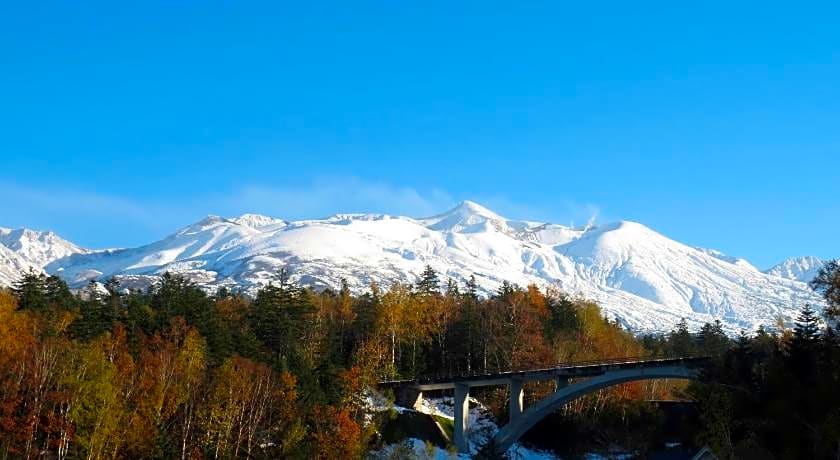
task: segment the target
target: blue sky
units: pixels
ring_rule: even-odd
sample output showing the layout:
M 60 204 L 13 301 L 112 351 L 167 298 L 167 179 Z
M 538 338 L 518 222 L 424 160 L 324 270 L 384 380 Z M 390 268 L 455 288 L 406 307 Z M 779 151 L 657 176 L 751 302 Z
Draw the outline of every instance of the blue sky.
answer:
M 526 2 L 350 2 L 304 6 L 304 2 L 140 2 L 5 2 L 0 9 L 0 226 L 50 229 L 90 247 L 138 245 L 156 239 L 207 214 L 233 215 L 251 211 L 289 218 L 320 217 L 334 212 L 365 211 L 423 215 L 441 212 L 461 199 L 472 199 L 510 217 L 581 223 L 596 214 L 598 221 L 637 220 L 680 241 L 743 256 L 764 268 L 789 255 L 839 256 L 840 252 L 840 33 L 837 4 L 745 2 L 703 2 L 688 6 L 673 2 Z

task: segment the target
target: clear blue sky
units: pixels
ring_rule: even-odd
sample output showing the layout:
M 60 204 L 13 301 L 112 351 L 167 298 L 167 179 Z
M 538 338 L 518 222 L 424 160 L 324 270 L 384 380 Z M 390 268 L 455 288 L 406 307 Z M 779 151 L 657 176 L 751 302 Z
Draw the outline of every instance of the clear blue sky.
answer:
M 836 3 L 670 2 L 350 2 L 303 7 L 306 2 L 65 2 L 3 2 L 0 12 L 0 226 L 50 229 L 90 247 L 138 245 L 155 239 L 207 214 L 235 215 L 249 210 L 289 218 L 318 217 L 339 211 L 368 211 L 423 215 L 444 210 L 462 198 L 476 200 L 510 217 L 581 223 L 596 213 L 599 221 L 634 219 L 687 244 L 716 248 L 764 267 L 790 255 L 840 256 L 840 9 Z

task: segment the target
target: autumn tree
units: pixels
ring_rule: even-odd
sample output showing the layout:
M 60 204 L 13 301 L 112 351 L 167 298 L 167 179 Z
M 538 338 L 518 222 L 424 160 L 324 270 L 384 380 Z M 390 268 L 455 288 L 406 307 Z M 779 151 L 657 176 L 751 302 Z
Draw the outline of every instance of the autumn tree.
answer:
M 134 401 L 136 435 L 132 439 L 136 455 L 153 455 L 184 456 L 193 433 L 196 409 L 205 371 L 206 342 L 196 329 L 188 325 L 183 318 L 175 317 L 168 328 L 145 340 L 138 362 L 138 384 Z
M 338 408 L 328 405 L 326 406 L 315 406 L 310 418 L 311 428 L 310 458 L 327 460 L 338 459 L 358 459 L 362 457 L 363 449 L 360 425 L 352 417 L 350 411 L 346 408 Z
M 276 373 L 267 366 L 236 356 L 227 359 L 216 371 L 201 415 L 202 443 L 207 456 L 214 458 L 252 457 L 258 453 L 266 457 L 282 457 L 288 455 L 296 449 L 304 434 L 302 423 L 298 416 L 298 406 L 295 377 L 288 373 Z

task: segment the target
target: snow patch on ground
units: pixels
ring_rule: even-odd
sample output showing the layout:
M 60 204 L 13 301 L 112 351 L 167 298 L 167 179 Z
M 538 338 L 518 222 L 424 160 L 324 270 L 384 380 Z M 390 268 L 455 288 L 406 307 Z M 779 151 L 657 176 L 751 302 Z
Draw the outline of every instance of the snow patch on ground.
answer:
M 470 398 L 470 424 L 467 436 L 470 442 L 470 454 L 461 454 L 434 446 L 430 446 L 418 439 L 411 438 L 403 445 L 389 445 L 371 454 L 372 458 L 387 458 L 400 449 L 407 449 L 412 451 L 416 458 L 449 459 L 469 459 L 499 431 L 499 427 L 490 411 L 474 398 Z M 418 412 L 454 420 L 453 398 L 444 397 L 440 398 L 423 398 L 418 408 Z M 554 454 L 526 448 L 519 444 L 515 444 L 507 451 L 511 459 L 534 460 L 548 460 L 557 458 Z M 414 410 L 396 406 L 393 408 L 398 411 L 409 411 Z M 376 407 L 376 403 L 371 399 L 371 407 Z

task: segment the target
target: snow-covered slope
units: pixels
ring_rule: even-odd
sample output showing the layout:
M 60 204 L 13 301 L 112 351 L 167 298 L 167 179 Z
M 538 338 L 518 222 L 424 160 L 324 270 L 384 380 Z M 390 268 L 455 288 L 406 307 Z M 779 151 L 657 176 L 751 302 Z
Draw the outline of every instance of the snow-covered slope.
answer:
M 738 265 L 744 268 L 751 270 L 758 271 L 758 269 L 745 259 L 726 255 L 719 251 L 713 249 L 701 248 L 697 247 L 697 249 L 711 256 L 732 264 Z
M 788 279 L 805 282 L 809 282 L 814 279 L 819 271 L 823 266 L 825 262 L 817 257 L 810 256 L 796 257 L 790 258 L 764 272 L 768 274 Z
M 30 270 L 41 271 L 45 265 L 55 260 L 63 258 L 75 253 L 84 253 L 88 251 L 61 238 L 53 232 L 44 232 L 25 229 L 10 229 L 0 227 L 0 286 L 7 286 L 12 284 L 24 273 Z
M 28 263 L 15 253 L 1 244 L 0 247 L 0 286 L 10 286 L 24 273 L 30 270 L 39 270 L 39 268 L 33 265 Z
M 720 318 L 731 332 L 772 322 L 778 314 L 791 318 L 804 302 L 820 305 L 820 300 L 802 282 L 762 273 L 742 259 L 731 258 L 714 251 L 690 247 L 670 239 L 638 223 L 624 222 L 583 229 L 537 222 L 509 220 L 477 204 L 465 201 L 446 213 L 422 219 L 374 214 L 342 214 L 323 219 L 292 222 L 252 214 L 230 219 L 212 216 L 189 226 L 160 241 L 137 248 L 73 254 L 50 263 L 46 268 L 78 286 L 90 279 L 117 276 L 136 287 L 167 271 L 180 272 L 209 287 L 237 285 L 251 292 L 275 279 L 281 267 L 290 271 L 293 278 L 317 288 L 336 287 L 344 277 L 355 290 L 365 290 L 371 283 L 414 282 L 427 263 L 443 275 L 464 283 L 472 274 L 487 292 L 494 290 L 505 280 L 522 285 L 533 283 L 555 286 L 567 292 L 599 301 L 607 312 L 635 330 L 667 330 L 682 317 L 695 325 Z

